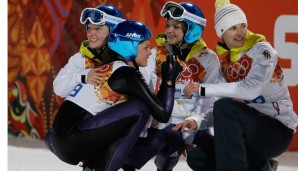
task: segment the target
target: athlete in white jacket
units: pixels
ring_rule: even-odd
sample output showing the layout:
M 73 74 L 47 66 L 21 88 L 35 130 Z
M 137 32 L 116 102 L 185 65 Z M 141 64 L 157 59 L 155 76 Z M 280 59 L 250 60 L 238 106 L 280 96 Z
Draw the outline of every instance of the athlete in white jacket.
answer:
M 247 30 L 247 21 L 245 15 L 241 9 L 236 5 L 221 1 L 216 3 L 217 6 L 215 18 L 215 26 L 217 35 L 224 40 L 216 47 L 218 55 L 221 59 L 220 83 L 216 84 L 207 84 L 191 83 L 186 87 L 185 94 L 188 98 L 193 93 L 203 97 L 216 97 L 220 98 L 214 103 L 214 131 L 215 159 L 216 163 L 213 161 L 211 165 L 216 166 L 216 170 L 235 170 L 239 171 L 250 170 L 254 171 L 264 169 L 268 166 L 268 159 L 278 156 L 287 149 L 292 139 L 293 135 L 298 123 L 298 118 L 293 109 L 293 106 L 287 86 L 284 79 L 283 73 L 278 61 L 278 54 L 269 43 L 265 41 L 265 37 L 261 35 L 253 33 Z M 188 157 L 188 164 L 194 170 L 200 170 L 200 165 L 199 161 L 203 161 L 205 156 L 201 153 L 200 148 L 196 148 Z M 270 167 L 276 169 L 278 162 L 270 163 Z M 177 126 L 177 128 L 187 126 L 182 124 Z
M 163 82 L 157 95 L 152 94 L 139 71 L 137 66 L 147 66 L 147 59 L 150 54 L 150 39 L 152 35 L 150 29 L 144 24 L 134 21 L 123 21 L 114 28 L 107 22 L 106 17 L 114 17 L 107 14 L 111 9 L 118 11 L 113 6 L 100 6 L 97 8 L 88 8 L 82 11 L 81 23 L 86 24 L 88 41 L 83 42 L 79 53 L 73 56 L 66 65 L 59 73 L 54 82 L 54 86 L 55 92 L 65 98 L 56 115 L 52 127 L 47 134 L 46 141 L 47 146 L 58 158 L 67 163 L 76 165 L 80 162 L 83 162 L 83 170 L 93 170 L 114 171 L 119 169 L 122 165 L 133 145 L 140 135 L 148 119 L 150 113 L 156 118 L 162 122 L 167 122 L 170 116 L 173 106 L 175 86 L 169 83 L 175 81 L 180 72 L 179 69 L 180 65 L 174 58 L 168 57 L 168 59 L 163 65 Z M 110 29 L 114 31 L 107 38 L 109 47 L 102 48 L 90 46 L 96 42 L 100 42 L 99 37 L 107 37 Z M 100 77 L 89 77 L 92 71 Z M 88 72 L 87 76 L 83 74 Z M 102 76 L 104 80 L 100 80 Z

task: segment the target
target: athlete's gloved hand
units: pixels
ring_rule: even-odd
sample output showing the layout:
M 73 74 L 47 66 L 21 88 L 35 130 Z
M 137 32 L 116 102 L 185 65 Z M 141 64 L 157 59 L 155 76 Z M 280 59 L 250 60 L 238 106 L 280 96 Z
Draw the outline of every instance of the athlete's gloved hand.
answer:
M 174 55 L 170 55 L 172 56 L 167 56 L 167 60 L 162 64 L 161 72 L 162 76 L 162 83 L 168 86 L 173 87 L 175 86 L 175 83 L 181 72 L 182 72 L 183 68 L 177 60 L 176 56 Z

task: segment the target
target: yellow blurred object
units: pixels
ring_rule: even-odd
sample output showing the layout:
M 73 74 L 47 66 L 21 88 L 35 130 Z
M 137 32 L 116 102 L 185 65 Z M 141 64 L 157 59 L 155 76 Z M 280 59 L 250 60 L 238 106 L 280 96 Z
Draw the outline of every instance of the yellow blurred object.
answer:
M 161 33 L 157 35 L 155 39 L 158 46 L 163 46 L 165 43 L 166 39 L 166 35 L 163 33 Z
M 226 4 L 230 4 L 230 1 L 228 0 L 216 0 L 215 4 L 215 8 L 217 8 L 221 7 Z

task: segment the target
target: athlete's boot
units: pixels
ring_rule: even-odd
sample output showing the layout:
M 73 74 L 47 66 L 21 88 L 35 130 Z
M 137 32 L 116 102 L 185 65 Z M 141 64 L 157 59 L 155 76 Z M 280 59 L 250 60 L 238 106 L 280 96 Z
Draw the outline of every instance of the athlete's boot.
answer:
M 277 160 L 272 158 L 273 159 L 269 159 L 265 162 L 267 163 L 262 167 L 261 171 L 277 171 L 278 161 Z

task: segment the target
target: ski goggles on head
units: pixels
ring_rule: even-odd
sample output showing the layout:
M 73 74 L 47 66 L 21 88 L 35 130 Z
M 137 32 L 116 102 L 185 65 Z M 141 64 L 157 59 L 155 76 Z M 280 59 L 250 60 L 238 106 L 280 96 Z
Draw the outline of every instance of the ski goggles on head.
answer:
M 109 15 L 102 11 L 98 9 L 94 8 L 85 8 L 82 12 L 81 14 L 80 21 L 82 24 L 86 24 L 87 20 L 89 20 L 92 24 L 99 25 L 104 25 L 106 21 L 114 24 L 117 24 L 123 21 L 124 21 L 124 19 L 116 17 Z
M 176 20 L 188 19 L 189 20 L 196 23 L 201 25 L 205 27 L 206 25 L 206 19 L 203 18 L 195 15 L 191 13 L 187 12 L 187 11 L 184 7 L 177 3 L 169 1 L 163 7 L 160 13 L 161 15 L 161 16 L 165 17 L 168 13 L 170 16 L 170 17 Z

